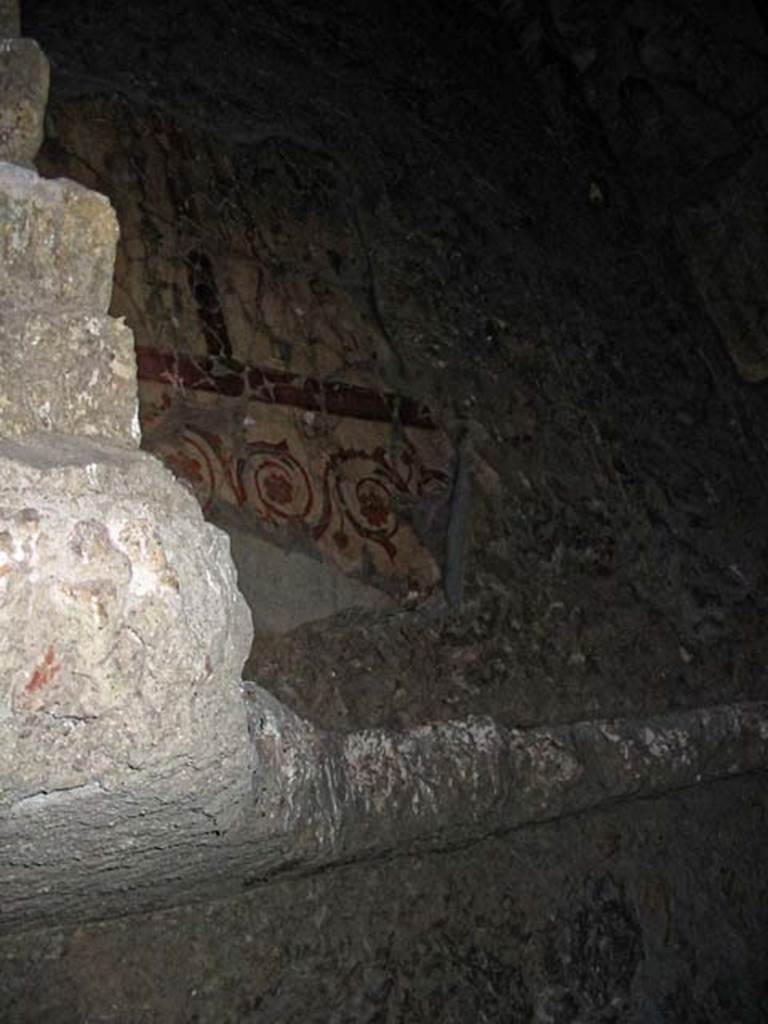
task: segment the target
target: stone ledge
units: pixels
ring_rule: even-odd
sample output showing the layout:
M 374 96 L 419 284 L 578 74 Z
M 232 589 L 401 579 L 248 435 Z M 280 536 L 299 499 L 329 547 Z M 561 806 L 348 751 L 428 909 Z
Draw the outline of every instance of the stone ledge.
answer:
M 0 382 L 0 435 L 9 438 L 47 431 L 104 439 L 136 447 L 140 440 L 135 359 L 132 333 L 124 323 L 107 317 L 59 314 L 6 315 L 0 311 L 0 363 L 4 370 Z
M 95 919 L 232 895 L 284 875 L 300 875 L 355 861 L 460 847 L 530 825 L 768 768 L 768 703 L 721 706 L 634 720 L 591 721 L 526 730 L 506 729 L 487 718 L 437 723 L 402 733 L 373 730 L 341 736 L 319 733 L 258 687 L 250 687 L 248 704 L 255 765 L 252 802 L 237 826 L 222 831 L 202 813 L 189 789 L 177 800 L 159 786 L 139 800 L 94 784 L 30 793 L 0 816 L 0 930 L 68 920 Z
M 380 854 L 396 849 L 457 845 L 534 823 L 580 812 L 612 802 L 643 798 L 716 779 L 768 769 L 768 702 L 718 706 L 637 719 L 598 720 L 514 730 L 482 717 L 428 724 L 402 733 L 371 730 L 340 736 L 318 733 L 265 692 L 255 688 L 251 731 L 257 741 L 261 771 L 256 781 L 259 807 L 275 831 L 305 837 L 303 856 L 307 862 Z
M 119 232 L 116 217 L 107 199 L 70 181 L 41 179 L 36 173 L 8 163 L 0 163 L 0 310 L 21 312 L 41 311 L 50 313 L 73 312 L 102 315 L 107 312 L 111 297 L 116 246 Z
M 34 496 L 56 495 L 56 502 L 74 511 L 79 503 L 92 497 L 108 497 L 113 501 L 155 502 L 164 509 L 166 515 L 177 515 L 204 523 L 199 504 L 190 490 L 177 482 L 173 475 L 159 460 L 145 452 L 116 446 L 94 439 L 42 432 L 25 438 L 0 440 L 0 507 L 6 507 L 15 499 L 31 505 Z M 226 544 L 226 536 L 214 528 L 208 528 Z

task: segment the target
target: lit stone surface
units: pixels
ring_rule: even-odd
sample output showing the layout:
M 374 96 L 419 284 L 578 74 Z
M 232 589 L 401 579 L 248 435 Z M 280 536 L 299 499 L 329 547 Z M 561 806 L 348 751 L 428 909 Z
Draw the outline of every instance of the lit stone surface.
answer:
M 7 807 L 36 794 L 50 794 L 89 784 L 107 792 L 127 789 L 134 794 L 161 776 L 171 804 L 174 789 L 192 786 L 198 807 L 225 818 L 235 810 L 247 772 L 245 716 L 237 682 L 250 642 L 250 622 L 235 580 L 225 536 L 204 522 L 195 501 L 156 460 L 144 454 L 51 435 L 26 443 L 7 441 L 0 444 L 0 660 L 3 695 L 0 707 L 4 738 L 0 754 L 0 805 Z
M 1 38 L 7 34 L 2 31 L 2 11 L 0 8 L 0 160 L 30 166 L 43 140 L 45 107 L 47 100 L 49 84 L 49 64 L 36 42 L 29 39 L 13 39 Z
M 252 751 L 239 681 L 252 633 L 250 616 L 238 590 L 226 536 L 204 521 L 197 502 L 156 459 L 135 449 L 139 439 L 135 363 L 131 331 L 120 321 L 107 318 L 119 226 L 107 199 L 67 180 L 48 181 L 13 163 L 0 163 L 0 622 L 0 859 L 6 865 L 1 884 L 14 887 L 29 868 L 66 864 L 66 886 L 99 903 L 107 890 L 141 890 L 151 881 L 165 888 L 212 838 L 224 835 L 240 820 L 251 791 Z M 45 98 L 41 65 L 21 58 L 40 53 L 32 43 L 1 43 L 3 91 L 0 95 L 0 153 L 8 159 L 27 163 L 37 146 Z
M 135 445 L 139 442 L 137 387 L 132 333 L 123 322 L 109 318 L 74 314 L 17 316 L 0 314 L 0 363 L 4 369 L 0 381 L 0 437 L 17 437 L 40 431 L 55 431 Z
M 117 219 L 107 199 L 72 182 L 43 180 L 35 173 L 10 164 L 0 164 L 0 308 L 5 310 L 95 313 L 105 315 L 110 302 L 115 252 L 118 235 Z

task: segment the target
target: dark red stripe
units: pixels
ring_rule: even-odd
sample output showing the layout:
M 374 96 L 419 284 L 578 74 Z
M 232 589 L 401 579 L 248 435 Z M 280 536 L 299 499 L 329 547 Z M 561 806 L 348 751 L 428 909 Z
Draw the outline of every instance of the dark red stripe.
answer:
M 288 406 L 371 421 L 390 422 L 397 420 L 405 426 L 436 429 L 428 406 L 413 399 L 368 388 L 336 382 L 323 382 L 318 379 L 282 371 L 245 365 L 233 359 L 207 356 L 193 357 L 187 354 L 136 346 L 138 378 L 194 390 L 202 390 L 228 397 L 246 397 L 253 401 Z

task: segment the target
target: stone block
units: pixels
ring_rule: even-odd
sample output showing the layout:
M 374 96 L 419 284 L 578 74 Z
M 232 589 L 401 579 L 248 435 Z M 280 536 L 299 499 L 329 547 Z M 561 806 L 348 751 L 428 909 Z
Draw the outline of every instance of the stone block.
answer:
M 138 445 L 140 439 L 135 361 L 132 332 L 123 322 L 106 317 L 59 314 L 4 315 L 0 310 L 0 362 L 3 372 L 0 378 L 0 437 L 18 437 L 37 432 L 52 431 L 108 440 L 122 444 Z
M 3 39 L 20 35 L 20 17 L 19 4 L 18 0 L 0 0 L 0 39 Z
M 0 8 L 0 160 L 30 166 L 43 140 L 45 111 L 49 86 L 49 67 L 48 62 L 37 43 L 29 39 L 2 39 L 2 8 Z
M 114 800 L 128 802 L 137 816 L 152 805 L 162 841 L 176 842 L 184 828 L 221 832 L 238 816 L 250 785 L 251 758 L 239 676 L 252 639 L 248 611 L 237 587 L 226 536 L 204 521 L 197 502 L 156 459 L 142 452 L 51 434 L 32 439 L 0 442 L 0 760 L 0 819 L 23 808 L 32 843 L 45 836 L 50 812 L 63 795 L 88 797 L 89 818 L 57 841 L 77 843 L 78 831 L 92 842 L 101 815 L 116 815 Z
M 110 302 L 118 227 L 116 217 L 108 199 L 67 180 L 44 180 L 33 172 L 8 163 L 0 165 L 0 307 L 5 311 L 31 312 L 36 311 L 105 314 Z

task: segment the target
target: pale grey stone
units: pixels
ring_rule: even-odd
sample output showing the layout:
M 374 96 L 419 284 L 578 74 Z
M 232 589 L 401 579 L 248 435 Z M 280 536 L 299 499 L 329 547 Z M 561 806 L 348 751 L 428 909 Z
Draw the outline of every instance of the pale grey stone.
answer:
M 250 532 L 233 528 L 229 520 L 225 526 L 231 540 L 233 559 L 237 568 L 240 587 L 250 608 L 256 635 L 284 634 L 305 623 L 321 620 L 344 611 L 382 609 L 393 606 L 393 600 L 378 589 L 344 575 L 333 566 L 300 551 L 287 551 Z
M 41 431 L 51 431 L 111 440 L 123 444 L 137 445 L 140 439 L 135 354 L 132 331 L 121 321 L 97 315 L 55 314 L 6 315 L 0 310 L 0 437 L 18 437 Z
M 764 769 L 768 762 L 768 702 L 758 702 L 723 706 L 634 719 L 601 720 L 523 729 L 507 728 L 486 717 L 430 723 L 402 732 L 371 729 L 336 737 L 313 729 L 268 694 L 253 687 L 252 731 L 259 751 L 259 770 L 255 782 L 262 814 L 272 832 L 299 836 L 289 852 L 296 864 L 376 856 L 467 841 L 616 802 L 657 795 L 706 781 Z
M 6 163 L 0 165 L 0 310 L 23 312 L 68 312 L 106 314 L 111 297 L 115 252 L 118 235 L 117 220 L 111 205 L 105 197 L 67 180 L 48 181 L 28 170 Z
M 763 702 L 692 710 L 634 720 L 588 721 L 527 729 L 506 728 L 486 717 L 426 724 L 401 733 L 375 729 L 339 736 L 317 730 L 252 683 L 247 687 L 254 768 L 251 796 L 239 825 L 224 830 L 215 814 L 206 828 L 189 776 L 179 785 L 184 769 L 166 740 L 167 788 L 115 787 L 104 773 L 87 782 L 73 770 L 67 786 L 27 789 L 0 818 L 0 851 L 12 870 L 0 873 L 0 895 L 6 927 L 120 913 L 231 894 L 274 877 L 319 870 L 327 866 L 460 845 L 566 815 L 677 790 L 703 782 L 764 770 L 768 762 L 768 704 Z M 113 817 L 106 822 L 100 804 L 107 806 Z M 231 777 L 222 763 L 222 786 Z
M 150 832 L 161 832 L 170 844 L 184 831 L 224 832 L 240 814 L 249 788 L 251 757 L 239 681 L 252 636 L 247 609 L 238 591 L 225 535 L 204 521 L 197 503 L 156 459 L 144 453 L 51 434 L 0 444 L 0 818 L 8 828 L 4 844 L 20 842 L 12 822 L 22 815 L 35 859 L 51 843 L 67 845 L 74 857 L 131 806 L 133 815 L 153 814 Z M 48 834 L 56 809 L 66 806 L 65 822 L 57 836 Z M 102 856 L 111 856 L 107 832 Z
M 13 39 L 1 38 L 6 34 L 2 30 L 2 11 L 0 7 L 0 160 L 30 166 L 42 143 L 44 131 L 44 118 L 49 86 L 49 66 L 47 60 L 35 41 L 30 39 Z

